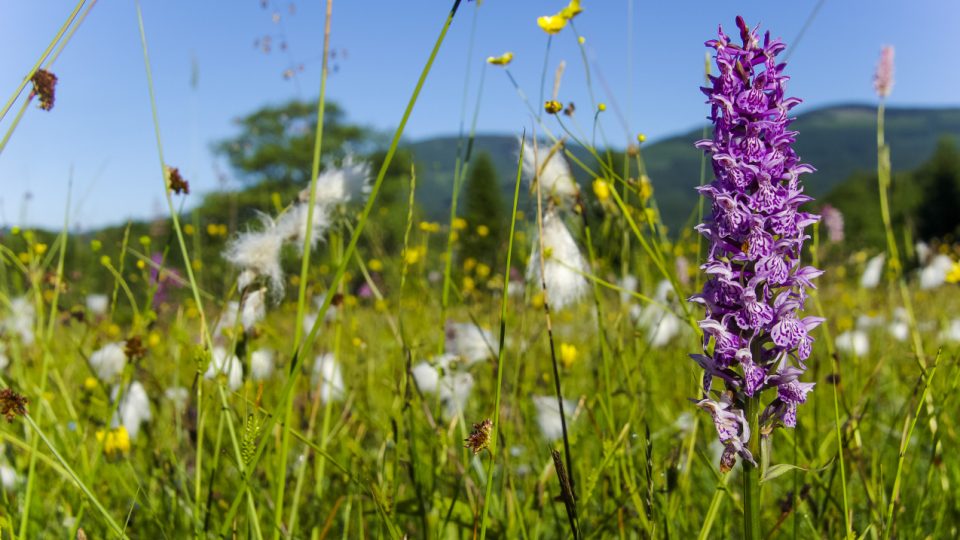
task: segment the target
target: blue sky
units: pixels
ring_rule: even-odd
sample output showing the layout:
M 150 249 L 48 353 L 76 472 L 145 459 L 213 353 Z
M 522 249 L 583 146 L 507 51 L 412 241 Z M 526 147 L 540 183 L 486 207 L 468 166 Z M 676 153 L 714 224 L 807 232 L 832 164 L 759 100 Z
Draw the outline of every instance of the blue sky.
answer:
M 134 2 L 127 0 L 99 0 L 51 70 L 59 77 L 55 109 L 48 113 L 31 106 L 0 159 L 0 225 L 61 226 L 66 210 L 68 186 L 72 178 L 71 228 L 82 229 L 165 213 Z M 196 193 L 237 185 L 227 165 L 210 153 L 211 143 L 235 133 L 232 120 L 265 105 L 294 98 L 313 99 L 318 94 L 323 30 L 323 2 L 261 0 L 143 0 L 143 12 L 154 73 L 165 154 L 169 164 L 180 167 Z M 612 112 L 614 101 L 624 113 L 631 133 L 644 132 L 653 140 L 701 125 L 707 109 L 697 88 L 702 80 L 704 41 L 714 36 L 718 22 L 730 31 L 737 14 L 792 43 L 818 1 L 656 2 L 637 0 L 581 0 L 585 10 L 574 23 L 586 40 L 598 98 L 612 105 L 604 126 L 614 140 L 625 140 L 626 134 Z M 896 46 L 896 80 L 891 105 L 960 106 L 960 77 L 953 38 L 960 25 L 960 1 L 826 0 L 790 58 L 791 93 L 806 100 L 801 110 L 842 102 L 874 102 L 871 80 L 881 45 Z M 441 0 L 335 0 L 331 43 L 338 54 L 328 85 L 328 97 L 344 106 L 351 121 L 378 129 L 394 129 L 451 2 Z M 559 0 L 485 0 L 480 7 L 464 2 L 405 132 L 410 140 L 458 132 L 465 74 L 470 71 L 469 108 L 473 107 L 484 57 L 510 50 L 517 56 L 510 68 L 529 97 L 537 99 L 547 37 L 535 25 L 536 16 L 557 11 L 566 3 Z M 0 0 L 0 98 L 5 102 L 76 4 L 73 0 Z M 532 124 L 526 110 L 501 70 L 488 68 L 481 103 L 479 132 L 518 133 Z M 581 57 L 570 29 L 554 37 L 549 59 L 549 79 L 560 59 L 568 62 L 559 97 L 577 104 L 584 124 L 590 107 Z M 273 50 L 266 54 L 254 44 L 270 34 Z M 284 79 L 283 70 L 302 65 L 294 79 Z M 472 56 L 467 54 L 473 24 L 477 31 Z M 15 108 L 0 126 L 5 133 Z

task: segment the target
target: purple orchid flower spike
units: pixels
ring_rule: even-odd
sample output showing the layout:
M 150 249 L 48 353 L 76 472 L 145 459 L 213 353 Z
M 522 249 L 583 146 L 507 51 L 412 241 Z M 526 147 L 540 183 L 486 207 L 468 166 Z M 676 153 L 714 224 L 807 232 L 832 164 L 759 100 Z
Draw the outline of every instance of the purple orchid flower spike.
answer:
M 824 319 L 802 315 L 808 290 L 822 271 L 801 263 L 806 228 L 821 218 L 799 208 L 813 199 L 803 192 L 801 176 L 815 170 L 800 161 L 792 146 L 798 133 L 791 129 L 790 111 L 801 100 L 785 96 L 787 78 L 775 57 L 786 48 L 781 41 L 759 33 L 738 17 L 739 43 L 735 43 L 720 29 L 718 37 L 705 43 L 714 50 L 718 73 L 710 77 L 710 86 L 702 89 L 709 105 L 714 137 L 695 143 L 710 155 L 715 180 L 698 189 L 713 211 L 696 229 L 710 242 L 707 260 L 701 268 L 707 277 L 702 291 L 689 299 L 704 307 L 705 319 L 699 322 L 704 336 L 702 354 L 690 355 L 704 370 L 704 394 L 696 405 L 710 413 L 725 449 L 720 468 L 730 469 L 738 456 L 754 464 L 748 445 L 751 429 L 744 415 L 748 400 L 762 400 L 765 390 L 774 389 L 754 431 L 767 435 L 777 426 L 795 427 L 797 407 L 805 401 L 814 384 L 800 381 L 814 342 L 810 332 Z M 709 396 L 713 379 L 721 380 L 725 389 L 719 402 Z

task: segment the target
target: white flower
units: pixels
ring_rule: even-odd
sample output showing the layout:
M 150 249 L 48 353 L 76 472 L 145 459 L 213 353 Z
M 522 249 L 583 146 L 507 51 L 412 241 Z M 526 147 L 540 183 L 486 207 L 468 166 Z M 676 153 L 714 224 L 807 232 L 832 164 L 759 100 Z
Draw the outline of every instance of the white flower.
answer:
M 860 286 L 865 289 L 872 289 L 877 287 L 882 277 L 885 260 L 885 253 L 881 253 L 875 256 L 868 261 L 860 280 Z
M 909 319 L 906 310 L 901 307 L 895 308 L 893 319 L 887 328 L 892 337 L 898 341 L 902 342 L 906 341 L 909 336 Z
M 664 305 L 669 305 L 673 290 L 672 284 L 668 280 L 663 280 L 658 283 L 657 291 L 652 299 L 657 303 L 649 303 L 641 309 L 632 309 L 631 314 L 639 327 L 645 329 L 648 340 L 652 347 L 661 348 L 674 339 L 681 331 L 683 327 L 683 321 L 670 310 L 665 308 Z
M 915 250 L 918 260 L 922 263 L 928 259 L 932 253 L 932 250 L 928 244 L 922 241 L 920 241 L 915 244 Z
M 93 314 L 99 316 L 105 314 L 109 306 L 109 296 L 102 294 L 91 294 L 86 296 L 85 302 L 87 310 Z
M 125 351 L 125 342 L 113 342 L 105 345 L 90 355 L 89 362 L 94 371 L 101 380 L 105 381 L 109 381 L 115 378 L 126 367 L 127 357 Z
M 561 419 L 558 402 L 555 396 L 534 396 L 532 397 L 537 413 L 537 422 L 544 438 L 551 442 L 561 439 L 563 434 Z M 573 414 L 576 404 L 573 400 L 563 399 L 563 407 L 569 430 L 569 425 L 573 418 Z
M 942 254 L 938 254 L 932 258 L 928 264 L 921 269 L 919 274 L 920 288 L 926 290 L 938 287 L 945 283 L 947 275 L 953 267 L 953 261 L 949 256 Z
M 329 167 L 317 178 L 316 199 L 316 205 L 331 205 L 344 204 L 353 200 L 361 201 L 370 193 L 370 181 L 371 173 L 369 164 L 359 160 L 351 154 L 347 154 L 340 168 Z M 309 203 L 309 187 L 300 192 L 300 202 Z
M 9 358 L 6 354 L 6 345 L 2 342 L 0 342 L 0 371 L 4 370 L 9 364 Z
M 859 330 L 851 330 L 843 333 L 837 336 L 835 344 L 838 350 L 849 353 L 853 353 L 855 356 L 860 357 L 866 356 L 869 352 L 869 340 L 866 332 Z
M 244 330 L 248 332 L 252 330 L 256 323 L 262 320 L 265 315 L 266 288 L 259 288 L 257 290 L 247 293 L 243 299 L 241 314 L 241 322 Z
M 469 364 L 484 360 L 498 355 L 499 347 L 490 331 L 481 328 L 472 323 L 455 323 L 448 321 L 446 327 L 445 352 L 451 354 L 459 356 Z
M 584 276 L 588 271 L 588 266 L 572 236 L 560 217 L 551 210 L 543 216 L 543 244 L 545 256 L 543 263 L 543 274 L 541 274 L 540 247 L 539 238 L 535 239 L 533 252 L 528 263 L 527 278 L 538 287 L 541 287 L 541 276 L 545 276 L 547 295 L 551 308 L 559 310 L 580 300 L 588 291 L 588 284 Z
M 251 374 L 253 381 L 259 381 L 269 379 L 274 370 L 274 352 L 268 349 L 259 349 L 251 353 L 250 360 Z
M 140 429 L 142 424 L 151 420 L 150 403 L 146 391 L 140 382 L 134 381 L 128 387 L 121 397 L 120 402 L 112 423 L 112 428 L 122 424 L 126 429 L 131 440 L 135 439 Z M 116 399 L 119 390 L 119 386 L 114 386 L 111 395 L 111 400 Z
M 453 354 L 445 354 L 433 359 L 429 362 L 423 361 L 414 366 L 411 371 L 418 388 L 425 393 L 437 394 L 447 416 L 452 417 L 462 412 L 470 395 L 474 382 L 473 376 L 468 372 L 460 370 L 465 366 L 457 363 L 457 357 Z
M 638 283 L 638 279 L 631 274 L 627 274 L 618 280 L 618 286 L 623 290 L 619 291 L 621 304 L 630 304 L 634 297 L 631 293 L 637 292 L 636 291 Z
M 283 290 L 283 274 L 280 262 L 280 253 L 284 240 L 283 232 L 270 217 L 261 214 L 260 218 L 263 225 L 263 230 L 242 233 L 228 243 L 224 256 L 226 260 L 243 271 L 241 275 L 245 276 L 245 281 L 251 281 L 251 273 L 268 279 L 272 290 L 279 295 Z
M 35 307 L 28 297 L 23 296 L 13 299 L 10 303 L 11 313 L 3 322 L 0 326 L 5 331 L 9 333 L 19 335 L 24 345 L 32 345 L 34 342 Z
M 940 337 L 941 341 L 960 342 L 960 318 L 953 318 L 950 322 L 948 327 L 940 333 Z
M 882 326 L 886 321 L 883 315 L 876 315 L 872 316 L 868 314 L 860 314 L 856 321 L 856 328 L 858 329 L 865 330 L 871 328 Z
M 559 147 L 551 153 L 551 147 L 539 147 L 535 150 L 533 144 L 523 144 L 523 171 L 528 181 L 532 186 L 539 177 L 542 195 L 546 197 L 554 196 L 559 198 L 566 203 L 572 203 L 579 192 L 579 188 L 563 155 L 563 148 Z
M 314 386 L 318 386 L 321 394 L 321 400 L 325 402 L 342 399 L 344 395 L 344 384 L 341 372 L 340 367 L 332 353 L 329 352 L 316 357 L 312 371 L 312 379 Z
M 19 482 L 20 478 L 16 470 L 6 464 L 0 465 L 0 483 L 5 490 L 10 491 L 14 490 Z
M 175 409 L 179 411 L 184 409 L 189 398 L 189 391 L 186 387 L 175 386 L 166 389 L 164 392 L 164 397 L 172 402 Z
M 229 354 L 225 348 L 217 346 L 212 349 L 211 360 L 208 369 L 204 375 L 205 379 L 212 380 L 221 374 L 227 377 L 227 384 L 231 391 L 235 391 L 241 387 L 243 383 L 243 370 L 242 365 L 237 356 L 233 354 Z

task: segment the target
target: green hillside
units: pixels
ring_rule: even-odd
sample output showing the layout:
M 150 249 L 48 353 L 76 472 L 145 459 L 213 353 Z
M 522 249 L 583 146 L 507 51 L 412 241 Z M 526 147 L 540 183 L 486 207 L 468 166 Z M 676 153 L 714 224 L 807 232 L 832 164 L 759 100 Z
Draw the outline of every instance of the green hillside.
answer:
M 801 133 L 795 146 L 802 159 L 816 167 L 818 172 L 806 179 L 808 192 L 815 196 L 824 196 L 856 172 L 874 170 L 876 165 L 876 110 L 870 106 L 842 105 L 815 110 L 799 115 L 793 126 Z M 666 224 L 674 231 L 686 223 L 696 203 L 695 187 L 699 181 L 701 154 L 692 144 L 701 137 L 701 130 L 688 133 L 644 145 L 644 159 L 656 190 L 656 196 Z M 914 169 L 930 157 L 943 134 L 960 138 L 960 108 L 889 108 L 886 113 L 886 131 L 895 170 Z M 428 217 L 438 219 L 447 214 L 451 195 L 454 162 L 457 146 L 457 137 L 440 137 L 416 142 L 408 145 L 418 161 L 419 201 Z M 518 144 L 515 136 L 481 135 L 475 139 L 474 151 L 487 151 L 492 156 L 504 193 L 510 195 L 516 166 Z M 574 148 L 576 154 L 586 154 L 582 149 Z

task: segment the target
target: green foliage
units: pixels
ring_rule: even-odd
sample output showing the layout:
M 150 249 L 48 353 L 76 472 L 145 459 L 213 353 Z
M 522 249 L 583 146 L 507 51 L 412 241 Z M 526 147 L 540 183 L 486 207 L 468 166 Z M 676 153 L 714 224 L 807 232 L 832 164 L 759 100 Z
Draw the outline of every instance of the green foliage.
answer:
M 470 257 L 492 266 L 496 265 L 508 218 L 505 211 L 505 205 L 496 171 L 489 153 L 480 151 L 472 160 L 463 190 L 463 215 L 470 229 L 464 232 L 461 256 L 465 258 Z
M 925 239 L 942 237 L 960 232 L 960 169 L 960 155 L 953 140 L 946 138 L 941 140 L 932 158 L 914 173 L 915 180 L 923 193 L 922 203 L 916 216 L 918 234 Z
M 249 183 L 257 183 L 262 181 L 289 182 L 301 185 L 309 181 L 316 127 L 316 102 L 294 100 L 281 105 L 264 107 L 236 121 L 241 132 L 236 136 L 214 144 L 214 151 L 226 157 L 232 167 Z M 345 123 L 345 114 L 339 106 L 328 102 L 326 106 L 323 133 L 323 154 L 326 159 L 341 157 L 347 149 L 361 153 L 370 133 L 365 128 Z

